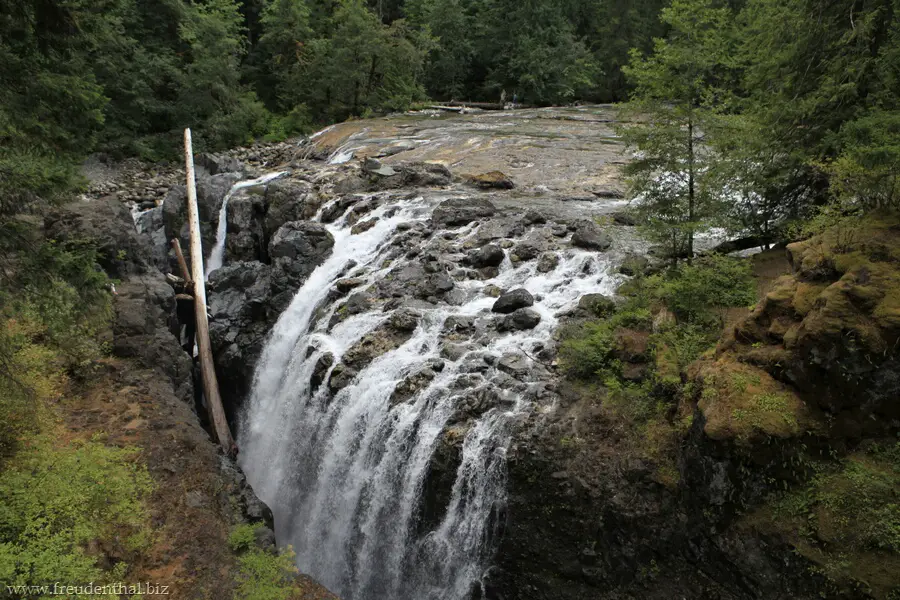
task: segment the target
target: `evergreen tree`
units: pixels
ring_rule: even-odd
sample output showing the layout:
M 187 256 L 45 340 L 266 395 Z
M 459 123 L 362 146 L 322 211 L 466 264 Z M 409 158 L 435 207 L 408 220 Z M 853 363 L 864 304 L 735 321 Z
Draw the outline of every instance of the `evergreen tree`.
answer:
M 637 153 L 626 168 L 632 196 L 642 217 L 655 238 L 666 244 L 673 260 L 683 256 L 690 260 L 693 255 L 695 235 L 710 226 L 719 211 L 720 190 L 716 190 L 710 168 L 715 160 L 704 137 L 715 125 L 714 115 L 727 103 L 727 83 L 733 67 L 732 41 L 728 32 L 732 11 L 716 6 L 713 0 L 675 0 L 662 13 L 662 20 L 671 28 L 667 38 L 655 40 L 653 53 L 647 57 L 635 50 L 625 72 L 634 87 L 633 97 L 627 112 L 634 120 L 619 129 L 626 143 Z

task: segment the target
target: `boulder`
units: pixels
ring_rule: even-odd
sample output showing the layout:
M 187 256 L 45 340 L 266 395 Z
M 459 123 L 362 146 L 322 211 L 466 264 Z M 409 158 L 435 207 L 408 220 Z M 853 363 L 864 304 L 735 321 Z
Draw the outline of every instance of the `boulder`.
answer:
M 277 232 L 270 242 L 268 251 L 274 267 L 297 287 L 330 255 L 334 244 L 333 236 L 322 224 L 308 221 L 295 221 L 284 224 Z
M 599 317 L 606 317 L 612 315 L 616 309 L 616 304 L 612 299 L 602 294 L 596 293 L 592 294 L 586 294 L 579 299 L 578 308 L 589 315 Z
M 534 298 L 527 290 L 521 288 L 504 293 L 501 295 L 492 307 L 492 312 L 504 314 L 512 313 L 518 309 L 530 307 L 534 304 Z
M 633 276 L 642 275 L 646 273 L 650 265 L 649 261 L 646 257 L 639 255 L 628 255 L 619 267 L 619 273 L 629 276 Z
M 558 255 L 553 252 L 545 252 L 540 257 L 537 266 L 537 271 L 540 273 L 548 273 L 553 271 L 559 264 L 560 260 Z
M 492 244 L 488 244 L 472 252 L 469 256 L 469 263 L 476 268 L 493 267 L 499 267 L 505 258 L 505 252 L 499 247 Z
M 363 162 L 363 169 L 365 172 L 384 177 L 389 177 L 397 174 L 397 172 L 389 166 L 385 166 L 382 162 L 374 158 L 366 158 Z
M 97 262 L 110 277 L 121 279 L 129 275 L 147 273 L 151 266 L 149 259 L 153 255 L 147 238 L 138 234 L 130 210 L 113 196 L 89 202 L 75 202 L 67 204 L 50 212 L 45 219 L 46 238 L 63 242 L 88 241 L 95 245 L 98 251 Z
M 459 227 L 481 219 L 491 217 L 496 213 L 496 209 L 492 203 L 487 200 L 479 199 L 460 198 L 443 201 L 434 211 L 432 217 L 434 224 L 439 227 Z
M 520 308 L 502 318 L 498 324 L 498 330 L 503 331 L 514 331 L 529 330 L 534 328 L 540 323 L 541 319 L 540 314 L 533 310 L 528 308 Z
M 513 189 L 515 186 L 512 180 L 506 175 L 500 171 L 493 171 L 486 173 L 470 177 L 468 180 L 469 183 L 483 189 L 502 189 L 506 190 Z
M 603 251 L 608 249 L 612 243 L 610 237 L 601 230 L 597 224 L 589 220 L 582 220 L 576 225 L 576 229 L 572 238 L 572 244 L 577 247 L 586 249 Z

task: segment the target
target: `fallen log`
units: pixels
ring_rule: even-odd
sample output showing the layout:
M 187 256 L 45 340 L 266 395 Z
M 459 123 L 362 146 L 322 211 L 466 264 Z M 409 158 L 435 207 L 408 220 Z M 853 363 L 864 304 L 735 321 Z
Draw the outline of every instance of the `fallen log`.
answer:
M 772 236 L 749 236 L 747 237 L 726 241 L 706 251 L 707 254 L 728 254 L 753 248 L 759 248 L 773 244 L 777 240 Z
M 184 135 L 187 186 L 188 216 L 190 227 L 190 249 L 194 286 L 194 302 L 197 344 L 199 349 L 199 360 L 204 393 L 219 444 L 228 456 L 235 456 L 237 448 L 230 432 L 226 416 L 222 404 L 212 356 L 209 333 L 202 249 L 191 136 L 190 129 L 186 129 Z

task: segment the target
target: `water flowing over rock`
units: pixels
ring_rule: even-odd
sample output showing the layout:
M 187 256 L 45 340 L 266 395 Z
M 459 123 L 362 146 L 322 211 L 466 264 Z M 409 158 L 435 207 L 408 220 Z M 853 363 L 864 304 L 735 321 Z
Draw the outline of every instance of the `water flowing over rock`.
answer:
M 465 600 L 488 567 L 499 537 L 505 505 L 505 451 L 517 424 L 539 401 L 550 402 L 548 367 L 531 358 L 550 345 L 558 314 L 573 309 L 582 294 L 614 287 L 613 263 L 590 252 L 574 249 L 540 272 L 535 261 L 511 265 L 499 245 L 486 246 L 491 239 L 517 243 L 535 227 L 551 227 L 538 218 L 523 224 L 520 216 L 500 215 L 501 225 L 483 219 L 498 214 L 495 205 L 483 199 L 387 192 L 338 197 L 322 207 L 314 221 L 287 222 L 273 237 L 269 250 L 273 272 L 289 263 L 304 263 L 312 252 L 318 259 L 301 267 L 306 278 L 274 326 L 258 361 L 240 428 L 241 461 L 256 491 L 275 511 L 278 540 L 294 546 L 299 566 L 348 600 Z M 242 314 L 250 311 L 254 286 L 248 273 L 243 284 L 230 287 Z M 515 290 L 498 301 L 492 289 Z M 216 290 L 227 288 L 218 274 L 212 279 Z M 265 280 L 265 269 L 254 267 L 258 281 Z M 507 315 L 491 313 L 496 301 Z

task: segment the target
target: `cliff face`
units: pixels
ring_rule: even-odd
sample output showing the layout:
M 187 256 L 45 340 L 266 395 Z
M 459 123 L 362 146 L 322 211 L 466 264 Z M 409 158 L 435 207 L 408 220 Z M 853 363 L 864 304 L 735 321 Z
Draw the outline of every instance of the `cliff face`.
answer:
M 486 589 L 489 597 L 532 599 L 613 598 L 893 598 L 900 590 L 900 538 L 897 534 L 900 457 L 896 440 L 900 411 L 900 220 L 882 216 L 836 227 L 786 248 L 786 273 L 765 285 L 757 306 L 728 329 L 716 349 L 683 371 L 681 391 L 669 398 L 664 421 L 636 428 L 611 407 L 605 390 L 561 382 L 562 407 L 554 415 L 534 418 L 515 441 L 510 460 L 510 492 L 504 540 Z M 756 259 L 759 274 L 771 263 L 774 251 Z

